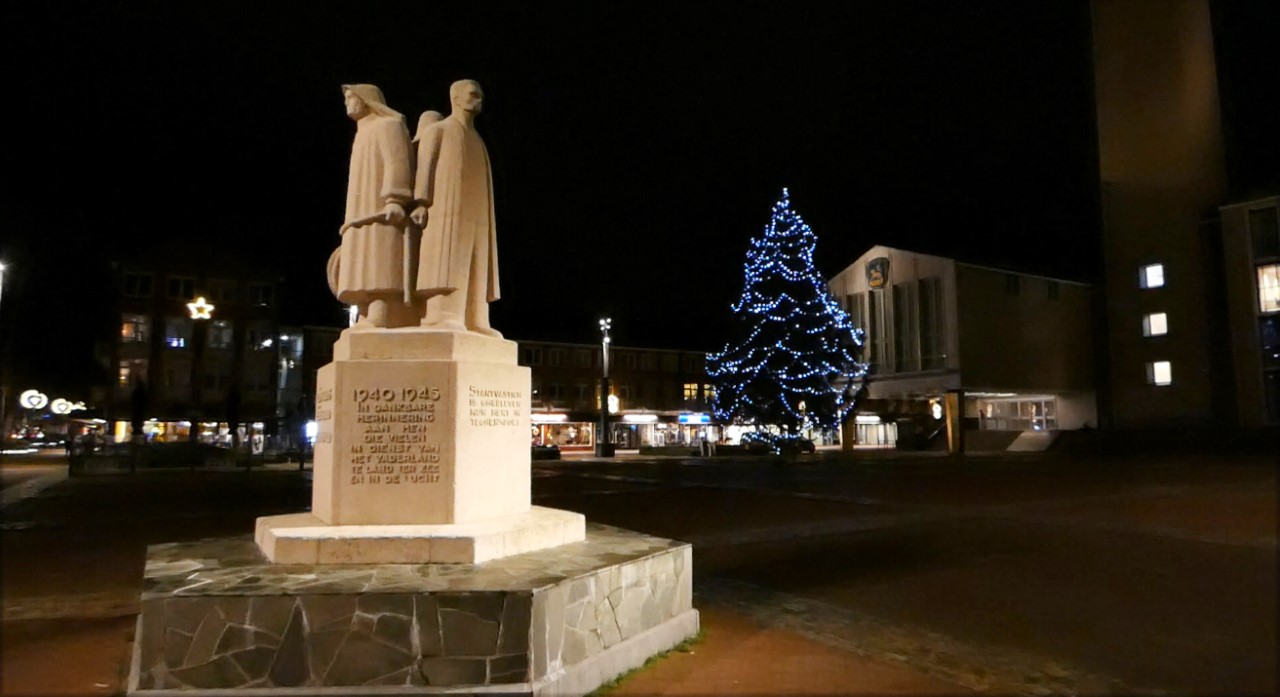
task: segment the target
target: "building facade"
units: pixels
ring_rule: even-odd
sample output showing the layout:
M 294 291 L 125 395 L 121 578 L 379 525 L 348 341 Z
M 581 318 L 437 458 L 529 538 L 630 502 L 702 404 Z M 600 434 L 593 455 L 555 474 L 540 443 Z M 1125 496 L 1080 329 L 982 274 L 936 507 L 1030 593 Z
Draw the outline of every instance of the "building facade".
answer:
M 714 392 L 705 370 L 705 352 L 680 350 L 611 346 L 609 354 L 611 442 L 621 448 L 696 444 L 704 438 L 719 439 L 719 428 L 711 424 L 710 411 Z M 528 341 L 518 341 L 520 364 L 532 369 L 531 440 L 532 445 L 555 445 L 563 449 L 592 449 L 597 439 L 603 354 L 600 345 Z
M 1268 181 L 1231 166 L 1227 153 L 1211 3 L 1205 0 L 1168 3 L 1150 0 L 1093 0 L 1092 11 L 1104 271 L 1100 296 L 1099 395 L 1101 423 L 1115 428 L 1257 428 L 1280 424 L 1276 365 L 1280 360 L 1276 292 L 1280 243 L 1277 239 L 1275 177 Z
M 1102 217 L 1102 254 L 1104 265 L 1100 301 L 1103 341 L 1099 348 L 1103 423 L 1120 428 L 1166 427 L 1220 422 L 1231 409 L 1229 359 L 1219 336 L 1222 328 L 1218 294 L 1221 251 L 1216 238 L 1217 210 L 1228 190 L 1209 3 L 1203 0 L 1172 3 L 1099 0 L 1093 3 L 1094 66 Z
M 845 429 L 844 440 L 873 445 L 891 445 L 907 438 L 903 425 L 928 435 L 941 429 L 951 409 L 965 430 L 1010 432 L 1070 430 L 1097 424 L 1091 342 L 1090 285 L 962 263 L 947 258 L 876 246 L 830 280 L 829 288 L 865 335 L 864 358 L 871 366 L 867 397 Z M 949 407 L 948 394 L 958 401 Z
M 109 433 L 120 443 L 130 439 L 134 420 L 141 420 L 147 439 L 163 441 L 189 440 L 220 444 L 238 441 L 259 449 L 276 428 L 279 354 L 279 279 L 270 275 L 256 275 L 228 266 L 212 272 L 194 263 L 167 260 L 164 264 L 124 264 L 116 266 L 117 298 L 115 317 L 119 330 L 100 347 L 99 357 L 112 377 L 111 384 L 98 388 L 95 401 L 103 407 Z
M 1222 278 L 1225 287 L 1227 331 L 1219 340 L 1230 343 L 1236 416 L 1240 425 L 1248 428 L 1280 425 L 1280 223 L 1280 195 L 1230 204 L 1220 208 L 1224 267 Z

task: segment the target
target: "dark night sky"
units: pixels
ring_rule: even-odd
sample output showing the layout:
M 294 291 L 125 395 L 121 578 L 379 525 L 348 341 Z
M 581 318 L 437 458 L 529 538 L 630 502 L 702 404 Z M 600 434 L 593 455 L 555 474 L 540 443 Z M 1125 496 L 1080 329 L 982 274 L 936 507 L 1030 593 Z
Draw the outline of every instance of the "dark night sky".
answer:
M 744 251 L 784 185 L 819 238 L 817 264 L 829 277 L 876 243 L 1086 280 L 1095 273 L 1098 217 L 1087 1 L 1062 2 L 698 3 L 593 4 L 499 3 L 147 3 L 31 4 L 4 10 L 6 83 L 9 100 L 8 187 L 0 214 L 0 255 L 19 266 L 5 295 L 5 338 L 15 375 L 43 381 L 80 381 L 103 321 L 92 317 L 94 293 L 110 259 L 123 259 L 161 237 L 187 244 L 193 256 L 212 244 L 266 262 L 287 280 L 286 322 L 334 322 L 338 310 L 324 283 L 323 264 L 338 240 L 353 125 L 344 114 L 339 84 L 373 81 L 411 122 L 428 107 L 447 112 L 447 87 L 455 78 L 475 77 L 486 90 L 486 110 L 478 122 L 493 159 L 504 298 L 493 306 L 494 324 L 512 338 L 595 341 L 595 318 L 612 315 L 618 344 L 716 349 L 740 285 Z M 1274 21 L 1275 11 L 1237 2 L 1226 22 L 1239 36 L 1236 64 L 1265 60 L 1256 43 L 1269 37 L 1250 12 Z M 1252 148 L 1275 113 L 1245 107 L 1234 139 Z M 1267 90 L 1257 70 L 1229 84 L 1240 104 Z M 1264 178 L 1274 169 L 1253 155 L 1237 166 Z

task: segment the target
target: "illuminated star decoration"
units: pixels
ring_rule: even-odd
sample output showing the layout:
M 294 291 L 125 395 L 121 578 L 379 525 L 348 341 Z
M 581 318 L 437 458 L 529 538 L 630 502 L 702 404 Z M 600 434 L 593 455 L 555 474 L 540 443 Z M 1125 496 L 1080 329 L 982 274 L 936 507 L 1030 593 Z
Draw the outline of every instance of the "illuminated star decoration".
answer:
M 212 312 L 215 308 L 215 306 L 207 302 L 205 298 L 202 296 L 196 298 L 196 300 L 187 304 L 190 314 L 192 319 L 200 320 L 201 319 L 211 319 Z
M 817 236 L 793 209 L 785 188 L 762 235 L 751 240 L 744 269 L 744 287 L 740 299 L 732 306 L 736 335 L 720 352 L 708 354 L 708 373 L 716 383 L 715 414 L 720 422 L 779 427 L 783 438 L 795 437 L 804 428 L 837 428 L 855 409 L 859 389 L 867 373 L 867 365 L 859 360 L 863 345 L 862 331 L 854 327 L 848 314 L 832 297 L 823 278 L 812 263 Z

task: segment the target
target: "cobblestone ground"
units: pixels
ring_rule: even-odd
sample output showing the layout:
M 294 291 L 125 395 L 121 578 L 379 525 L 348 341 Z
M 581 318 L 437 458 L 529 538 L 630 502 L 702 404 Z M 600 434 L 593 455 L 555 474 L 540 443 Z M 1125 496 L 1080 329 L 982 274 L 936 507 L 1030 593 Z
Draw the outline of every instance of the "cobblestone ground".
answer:
M 591 520 L 694 542 L 695 605 L 703 610 L 704 642 L 620 681 L 616 694 L 1275 694 L 1276 684 L 1276 483 L 1274 459 L 1185 457 L 1139 461 L 1012 458 L 973 460 L 878 458 L 828 462 L 813 458 L 789 464 L 755 461 L 580 461 L 540 465 L 535 470 L 535 503 L 585 512 Z M 146 544 L 247 533 L 256 516 L 304 509 L 309 501 L 309 480 L 294 472 L 151 475 L 51 482 L 29 498 L 3 504 L 3 609 L 0 693 L 11 695 L 118 694 L 122 688 Z

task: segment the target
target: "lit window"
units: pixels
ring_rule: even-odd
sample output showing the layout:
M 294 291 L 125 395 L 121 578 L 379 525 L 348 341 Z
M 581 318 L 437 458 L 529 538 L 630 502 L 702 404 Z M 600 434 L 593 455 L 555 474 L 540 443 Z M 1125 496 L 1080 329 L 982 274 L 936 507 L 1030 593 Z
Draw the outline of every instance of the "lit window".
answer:
M 123 315 L 121 327 L 121 342 L 146 342 L 148 339 L 150 322 L 148 317 L 143 315 L 129 314 Z
M 1258 292 L 1260 313 L 1280 312 L 1280 264 L 1261 265 L 1257 269 Z
M 1172 381 L 1171 363 L 1168 361 L 1147 362 L 1147 383 L 1159 386 L 1170 385 Z
M 1145 289 L 1162 287 L 1164 284 L 1164 273 L 1162 264 L 1154 264 L 1145 266 L 1140 269 L 1140 287 Z
M 1148 314 L 1143 317 L 1143 335 L 1148 337 L 1165 335 L 1168 331 L 1167 324 L 1167 313 L 1160 312 Z
M 168 317 L 165 322 L 165 343 L 168 348 L 185 348 L 190 344 L 192 337 L 192 322 L 189 318 L 175 317 Z
M 698 385 L 695 383 L 683 383 L 683 394 L 685 400 L 697 400 Z

